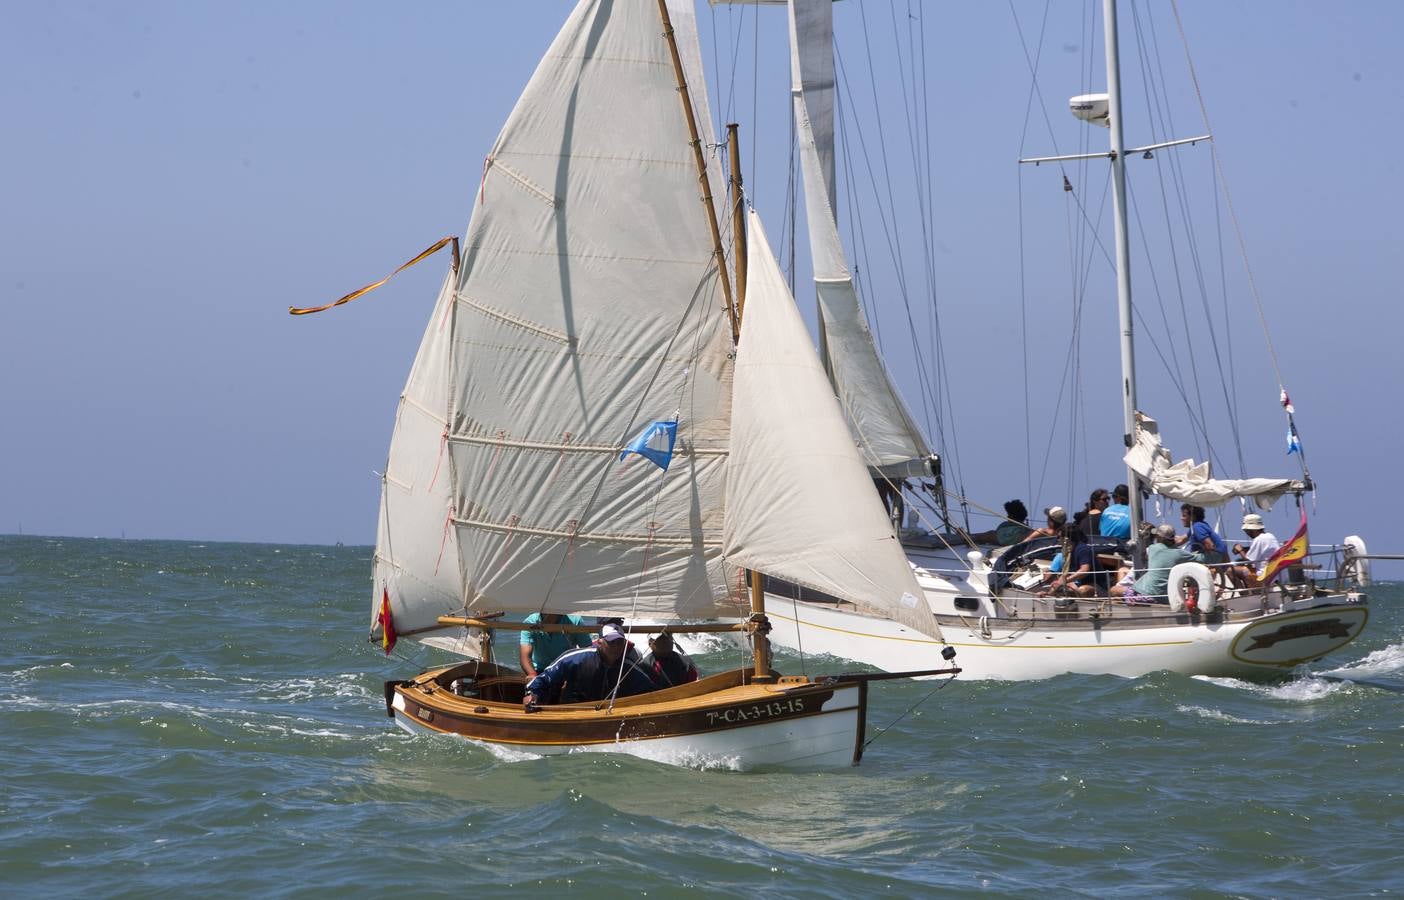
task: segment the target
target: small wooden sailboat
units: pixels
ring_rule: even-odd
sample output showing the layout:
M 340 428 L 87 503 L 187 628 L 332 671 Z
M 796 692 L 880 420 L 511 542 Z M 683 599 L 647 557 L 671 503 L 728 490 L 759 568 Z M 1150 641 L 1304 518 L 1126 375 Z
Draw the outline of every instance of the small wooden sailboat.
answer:
M 688 762 L 714 759 L 736 768 L 851 764 L 862 756 L 869 682 L 889 676 L 783 677 L 771 670 L 760 572 L 822 591 L 939 640 L 939 633 L 873 489 L 757 217 L 744 226 L 737 196 L 729 223 L 738 241 L 736 302 L 722 242 L 723 222 L 709 185 L 720 180 L 703 151 L 708 115 L 691 4 L 654 0 L 582 0 L 550 47 L 487 158 L 462 254 L 445 280 L 401 398 L 382 487 L 371 632 L 389 647 L 401 637 L 466 653 L 471 660 L 386 684 L 387 711 L 405 730 L 438 732 L 544 755 L 583 747 Z M 729 619 L 751 638 L 754 665 L 651 694 L 525 709 L 521 674 L 493 663 L 485 633 L 535 611 L 662 622 L 681 632 L 681 621 Z M 956 674 L 938 653 L 920 674 Z

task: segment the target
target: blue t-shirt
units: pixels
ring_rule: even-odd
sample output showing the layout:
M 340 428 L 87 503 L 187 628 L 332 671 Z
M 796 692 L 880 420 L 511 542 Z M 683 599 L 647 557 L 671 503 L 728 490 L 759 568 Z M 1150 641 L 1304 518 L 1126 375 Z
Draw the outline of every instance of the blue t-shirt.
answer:
M 1131 517 L 1129 505 L 1125 504 L 1112 504 L 1102 511 L 1100 517 L 1100 535 L 1124 539 L 1129 539 L 1131 535 Z
M 1191 525 L 1188 547 L 1191 552 L 1214 554 L 1227 559 L 1227 548 L 1223 540 L 1206 521 L 1196 521 Z
M 1089 572 L 1083 575 L 1070 578 L 1070 583 L 1077 584 L 1083 584 L 1092 583 L 1106 588 L 1109 573 L 1099 567 L 1095 552 L 1091 545 L 1084 543 L 1079 543 L 1073 548 L 1070 561 L 1068 563 L 1068 572 L 1073 573 L 1087 565 Z
M 520 643 L 532 646 L 531 657 L 533 667 L 539 672 L 568 650 L 578 647 L 590 647 L 592 642 L 589 635 L 581 633 L 577 634 L 569 634 L 528 629 L 520 631 Z M 564 624 L 579 625 L 584 624 L 580 617 L 566 614 L 561 616 L 560 622 Z M 524 624 L 534 625 L 541 623 L 541 613 L 532 613 L 523 619 Z

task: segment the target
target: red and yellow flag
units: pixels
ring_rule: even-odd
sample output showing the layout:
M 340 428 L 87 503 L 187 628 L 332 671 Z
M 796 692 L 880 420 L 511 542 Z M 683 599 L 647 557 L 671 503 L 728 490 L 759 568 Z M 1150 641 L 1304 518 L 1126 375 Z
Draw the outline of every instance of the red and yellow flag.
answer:
M 1281 570 L 1290 564 L 1304 559 L 1309 549 L 1305 508 L 1303 508 L 1300 527 L 1293 538 L 1283 545 L 1266 560 L 1259 574 L 1259 580 L 1265 584 L 1270 582 Z
M 386 655 L 390 655 L 397 640 L 397 636 L 394 627 L 393 618 L 387 586 L 383 591 L 381 609 L 378 617 L 378 621 L 382 629 L 382 645 Z

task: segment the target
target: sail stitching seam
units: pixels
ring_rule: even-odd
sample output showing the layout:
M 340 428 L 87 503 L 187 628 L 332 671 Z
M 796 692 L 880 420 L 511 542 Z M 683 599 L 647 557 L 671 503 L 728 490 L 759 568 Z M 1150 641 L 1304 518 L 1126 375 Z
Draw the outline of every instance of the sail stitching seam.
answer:
M 406 406 L 410 407 L 429 418 L 436 424 L 445 424 L 444 416 L 439 412 L 430 409 L 419 402 L 414 398 L 407 394 L 402 396 L 402 401 Z
M 459 434 L 450 434 L 449 440 L 456 443 L 558 452 L 564 453 L 569 452 L 597 454 L 601 453 L 616 454 L 624 450 L 624 445 L 597 445 L 568 442 L 535 441 L 513 440 L 504 438 Z M 704 456 L 721 457 L 728 455 L 728 451 L 724 449 L 695 448 L 680 442 L 673 452 L 674 457 L 683 456 L 700 457 Z
M 647 534 L 638 534 L 619 532 L 582 532 L 578 530 L 522 526 L 519 521 L 513 524 L 491 522 L 480 520 L 454 517 L 452 521 L 456 526 L 517 535 L 527 535 L 568 539 L 573 542 L 588 541 L 597 541 L 683 548 L 690 548 L 699 545 L 709 548 L 719 548 L 722 542 L 719 538 L 697 540 L 690 536 L 670 538 Z
M 699 268 L 709 268 L 713 266 L 713 254 L 709 253 L 704 260 L 667 258 L 655 256 L 633 256 L 598 253 L 565 253 L 542 250 L 536 250 L 499 246 L 494 247 L 481 244 L 471 244 L 468 249 L 494 255 L 522 255 L 552 257 L 563 257 L 569 259 L 621 262 L 636 262 L 652 264 L 666 264 L 691 266 Z
M 505 155 L 533 159 L 582 160 L 665 166 L 685 168 L 693 164 L 689 160 L 681 161 L 673 159 L 641 156 L 625 156 L 605 154 L 532 152 L 516 150 L 503 150 L 490 159 L 490 164 Z
M 558 208 L 561 204 L 561 199 L 533 183 L 523 175 L 500 161 L 496 156 L 490 156 L 487 163 L 489 170 L 499 169 L 511 180 L 515 182 L 526 191 L 553 208 Z
M 570 336 L 500 310 L 494 309 L 459 292 L 454 295 L 457 301 L 490 317 L 515 326 L 534 334 L 562 344 L 568 344 L 572 342 Z

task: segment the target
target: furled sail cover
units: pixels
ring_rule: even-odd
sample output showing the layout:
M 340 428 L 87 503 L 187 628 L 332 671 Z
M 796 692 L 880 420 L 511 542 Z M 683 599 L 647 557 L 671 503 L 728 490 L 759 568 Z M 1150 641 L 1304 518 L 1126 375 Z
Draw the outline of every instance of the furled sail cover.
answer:
M 450 453 L 454 486 L 452 539 L 457 545 L 463 582 L 459 608 L 672 618 L 735 614 L 719 554 L 730 399 L 730 340 L 696 169 L 670 55 L 655 0 L 586 0 L 579 4 L 535 72 L 487 159 L 478 204 L 466 238 L 463 276 L 452 314 Z M 634 453 L 621 462 L 620 450 L 652 423 L 678 417 L 677 447 L 666 472 Z M 691 4 L 671 4 L 683 59 L 699 60 Z M 701 120 L 702 140 L 710 143 L 710 127 Z
M 854 602 L 862 613 L 887 617 L 939 640 L 940 634 L 858 452 L 756 214 L 749 216 L 749 284 L 735 371 L 725 542 L 727 561 Z
M 1156 421 L 1138 411 L 1136 415 L 1136 438 L 1124 458 L 1125 463 L 1142 478 L 1153 492 L 1178 501 L 1206 507 L 1219 506 L 1235 498 L 1251 498 L 1260 509 L 1268 510 L 1285 492 L 1307 488 L 1303 482 L 1290 479 L 1255 478 L 1247 479 L 1213 479 L 1208 461 L 1197 464 L 1190 458 L 1174 463 L 1170 451 L 1162 446 Z
M 371 628 L 376 631 L 383 596 L 389 594 L 396 630 L 406 633 L 433 626 L 438 614 L 462 606 L 457 548 L 448 538 L 452 493 L 446 440 L 448 407 L 449 312 L 457 282 L 451 273 L 444 283 L 399 402 L 382 487 L 374 564 Z
M 832 5 L 830 0 L 792 0 L 790 7 L 792 64 L 792 92 L 803 174 L 807 222 L 821 318 L 821 349 L 829 376 L 846 415 L 854 439 L 863 452 L 867 465 L 891 477 L 928 475 L 929 446 L 891 382 L 879 356 L 847 263 L 836 224 L 834 194 L 834 77 L 832 39 Z

